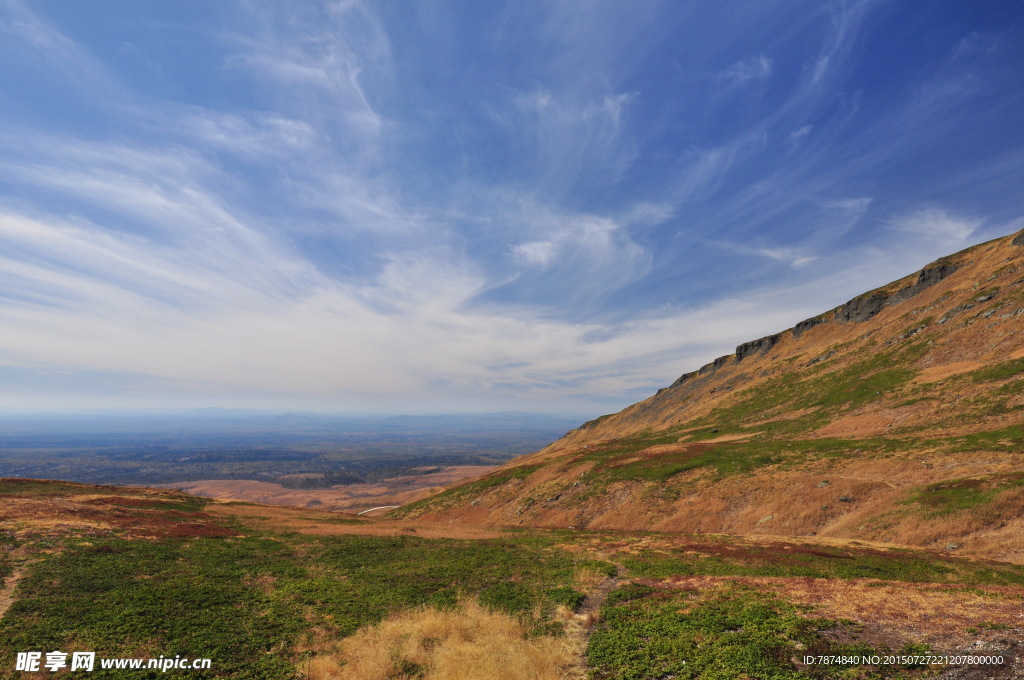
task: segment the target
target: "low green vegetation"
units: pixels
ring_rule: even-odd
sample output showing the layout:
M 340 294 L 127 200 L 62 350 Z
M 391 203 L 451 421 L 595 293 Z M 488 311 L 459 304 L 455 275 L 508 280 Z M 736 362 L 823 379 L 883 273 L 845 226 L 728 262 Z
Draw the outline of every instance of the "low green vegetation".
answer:
M 954 479 L 928 485 L 913 494 L 909 500 L 926 508 L 931 516 L 940 516 L 971 509 L 994 502 L 1002 492 L 1016 488 L 1024 487 L 1024 473 L 1015 473 L 976 478 Z
M 440 493 L 410 504 L 405 505 L 389 514 L 393 518 L 405 517 L 413 511 L 429 508 L 439 508 L 448 507 L 470 497 L 475 497 L 488 490 L 515 480 L 523 480 L 542 466 L 538 465 L 527 465 L 504 469 L 463 485 L 457 486 Z
M 591 638 L 587 653 L 593 680 L 637 680 L 655 678 L 718 680 L 749 678 L 776 680 L 804 678 L 911 677 L 920 673 L 915 665 L 870 667 L 846 663 L 804 666 L 802 660 L 805 656 L 830 655 L 848 656 L 883 654 L 891 651 L 866 644 L 836 642 L 834 633 L 851 629 L 851 623 L 805 617 L 797 607 L 766 593 L 736 585 L 728 585 L 706 592 L 658 589 L 631 584 L 612 592 L 601 612 L 602 619 Z M 924 653 L 925 647 L 906 648 L 901 653 Z
M 927 440 L 922 444 L 935 446 L 941 449 L 962 452 L 985 451 L 1018 451 L 1024 443 L 1024 426 L 1016 425 L 1003 428 L 937 439 Z
M 755 545 L 709 539 L 705 545 L 693 544 L 668 552 L 649 551 L 624 558 L 623 565 L 634 577 L 659 579 L 681 575 L 799 577 L 852 579 L 857 578 L 872 578 L 890 581 L 952 583 L 996 585 L 1024 585 L 1024 566 L 993 562 L 973 562 L 917 551 L 901 549 L 882 550 L 784 544 Z
M 298 579 L 305 573 L 291 561 L 292 552 L 278 541 L 252 538 L 232 540 L 201 539 L 187 544 L 181 540 L 133 541 L 115 539 L 66 547 L 64 551 L 35 565 L 19 586 L 19 597 L 0 623 L 0 669 L 13 669 L 13 651 L 86 650 L 113 657 L 153 657 L 178 655 L 214 659 L 220 675 L 241 678 L 289 678 L 292 668 L 286 655 L 279 655 L 305 626 L 300 612 L 279 598 L 252 586 L 252 579 L 262 576 L 268 579 Z M 116 671 L 96 670 L 94 677 L 117 677 Z M 204 673 L 185 673 L 178 677 L 202 677 Z
M 899 393 L 919 373 L 912 364 L 928 350 L 927 338 L 915 339 L 894 350 L 869 353 L 875 346 L 869 345 L 856 350 L 855 355 L 864 354 L 863 358 L 837 369 L 824 362 L 766 380 L 737 402 L 717 408 L 712 414 L 686 424 L 698 429 L 692 439 L 709 439 L 719 435 L 749 432 L 751 423 L 761 423 L 753 430 L 772 438 L 789 437 L 807 433 L 825 425 L 838 414 Z M 796 418 L 785 417 L 796 410 L 804 413 Z M 762 423 L 772 418 L 779 418 L 774 422 Z
M 881 455 L 908 449 L 912 444 L 899 438 L 841 439 L 835 438 L 780 440 L 755 438 L 745 441 L 706 442 L 686 443 L 687 447 L 683 450 L 642 454 L 643 449 L 658 443 L 676 442 L 678 433 L 659 437 L 637 437 L 617 441 L 573 460 L 572 464 L 597 458 L 598 462 L 580 481 L 588 484 L 585 492 L 572 497 L 579 501 L 604 492 L 609 484 L 625 481 L 663 483 L 683 472 L 703 469 L 709 473 L 703 477 L 717 480 L 750 473 L 758 469 L 773 465 L 788 467 L 823 458 L 863 455 Z
M 182 656 L 212 658 L 217 676 L 237 678 L 293 678 L 298 659 L 292 650 L 305 632 L 316 625 L 341 638 L 394 612 L 423 605 L 453 607 L 461 595 L 476 596 L 484 606 L 524 618 L 539 632 L 557 632 L 562 626 L 551 617 L 557 604 L 577 608 L 585 596 L 573 587 L 579 560 L 570 553 L 551 549 L 552 540 L 430 540 L 409 536 L 264 536 L 252 534 L 243 537 L 145 540 L 106 539 L 89 542 L 71 541 L 58 553 L 33 566 L 20 587 L 19 598 L 0 623 L 0 677 L 13 666 L 13 651 L 89 650 L 110 657 Z M 209 673 L 184 674 L 175 677 L 209 677 Z M 95 677 L 115 677 L 97 669 Z
M 13 561 L 9 552 L 17 546 L 17 541 L 9 533 L 0 531 L 0 589 L 4 586 L 4 580 L 13 573 L 14 568 Z
M 992 366 L 968 373 L 966 377 L 975 382 L 984 382 L 1005 380 L 1024 373 L 1024 358 L 1005 361 Z
M 306 548 L 319 571 L 291 589 L 302 603 L 331 616 L 341 633 L 348 634 L 365 624 L 375 622 L 391 611 L 423 605 L 453 607 L 461 594 L 477 595 L 485 606 L 514 615 L 527 616 L 539 610 L 544 624 L 555 605 L 580 596 L 572 587 L 577 561 L 568 553 L 548 550 L 519 541 L 425 539 L 409 536 L 380 537 L 366 536 L 327 537 Z

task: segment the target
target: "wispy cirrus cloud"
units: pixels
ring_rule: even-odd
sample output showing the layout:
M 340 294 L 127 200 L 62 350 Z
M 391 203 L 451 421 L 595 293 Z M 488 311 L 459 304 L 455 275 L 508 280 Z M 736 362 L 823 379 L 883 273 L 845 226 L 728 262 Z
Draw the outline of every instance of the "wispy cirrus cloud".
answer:
M 378 86 L 387 81 L 391 72 L 389 39 L 372 10 L 359 1 L 321 6 L 292 5 L 267 8 L 249 8 L 246 18 L 247 31 L 228 34 L 230 42 L 236 48 L 223 63 L 226 69 L 240 68 L 249 71 L 257 82 L 262 82 L 267 94 L 275 96 L 275 105 L 283 109 L 301 110 L 321 127 L 334 128 L 340 122 L 352 136 L 365 144 L 374 141 L 386 124 L 386 119 L 374 106 L 366 90 L 368 80 Z
M 206 147 L 258 160 L 265 158 L 284 157 L 305 154 L 317 140 L 318 135 L 314 127 L 305 121 L 288 118 L 272 113 L 258 113 L 245 116 L 194 107 L 172 112 L 173 120 L 162 121 L 162 125 L 168 128 L 172 127 L 185 136 Z
M 105 21 L 103 9 L 77 17 L 13 0 L 0 7 L 0 57 L 13 66 L 0 76 L 0 364 L 12 380 L 0 398 L 10 408 L 31 393 L 63 403 L 209 403 L 418 410 L 465 408 L 607 409 L 625 405 L 745 340 L 776 331 L 947 253 L 1009 229 L 1024 212 L 1017 188 L 1024 169 L 1024 134 L 1009 112 L 1019 110 L 1019 29 L 986 27 L 948 7 L 904 8 L 937 37 L 910 63 L 887 41 L 895 21 L 879 2 L 805 2 L 770 10 L 754 1 L 725 13 L 713 5 L 578 3 L 473 8 L 442 2 L 406 11 L 375 3 L 194 5 L 163 15 L 157 6 L 128 5 L 119 21 Z M 193 51 L 183 60 L 177 47 L 186 34 Z
M 579 187 L 582 183 L 611 184 L 627 170 L 636 154 L 624 134 L 624 118 L 628 113 L 631 95 L 626 93 L 600 93 L 581 96 L 571 92 L 554 93 L 539 89 L 527 92 L 513 92 L 511 98 L 513 108 L 496 112 L 496 118 L 508 133 L 510 142 L 517 150 L 519 169 L 528 171 L 539 190 L 553 198 Z
M 719 74 L 720 77 L 734 85 L 742 85 L 753 80 L 760 80 L 769 77 L 772 72 L 773 64 L 772 60 L 763 55 L 743 60 L 735 63 L 727 69 Z
M 945 249 L 956 250 L 964 246 L 984 223 L 984 219 L 953 214 L 944 209 L 933 206 L 926 206 L 905 215 L 893 218 L 890 223 L 891 229 L 912 239 L 932 242 Z

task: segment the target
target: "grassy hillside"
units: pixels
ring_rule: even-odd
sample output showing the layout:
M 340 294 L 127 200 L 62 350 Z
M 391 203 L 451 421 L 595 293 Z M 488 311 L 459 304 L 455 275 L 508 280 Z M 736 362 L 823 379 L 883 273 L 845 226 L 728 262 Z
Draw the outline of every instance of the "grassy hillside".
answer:
M 241 503 L 205 502 L 175 492 L 3 479 L 0 483 L 0 576 L 0 678 L 53 677 L 49 670 L 27 675 L 13 671 L 16 651 L 94 651 L 102 658 L 210 658 L 210 670 L 171 670 L 167 677 L 282 678 L 816 678 L 919 677 L 944 669 L 921 655 L 972 652 L 1005 657 L 999 666 L 958 665 L 962 677 L 1009 677 L 1022 650 L 1019 610 L 1024 596 L 1024 567 L 1003 562 L 859 543 L 784 541 L 650 533 L 528 529 L 488 530 L 384 520 L 359 520 L 324 512 Z M 905 656 L 888 665 L 846 661 L 808 666 L 805 656 Z M 159 672 L 96 669 L 89 677 L 159 677 Z
M 737 351 L 683 377 L 645 401 L 583 425 L 540 452 L 517 459 L 491 475 L 397 510 L 393 515 L 480 524 L 855 538 L 1024 560 L 1024 374 L 1024 248 L 1010 236 L 965 250 L 778 334 L 738 346 Z

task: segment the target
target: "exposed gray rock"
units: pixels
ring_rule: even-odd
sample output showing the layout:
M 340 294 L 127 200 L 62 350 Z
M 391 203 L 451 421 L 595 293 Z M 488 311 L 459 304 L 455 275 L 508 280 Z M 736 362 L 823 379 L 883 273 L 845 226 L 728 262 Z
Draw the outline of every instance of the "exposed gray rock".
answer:
M 794 340 L 809 329 L 832 320 L 847 322 L 860 322 L 868 320 L 890 305 L 901 302 L 944 279 L 957 270 L 958 264 L 946 261 L 933 264 L 919 271 L 916 282 L 893 293 L 876 292 L 863 295 L 853 299 L 838 308 L 834 316 L 822 315 L 804 320 L 795 325 L 792 331 Z M 737 346 L 735 354 L 722 356 L 694 371 L 682 375 L 669 387 L 678 387 L 699 377 L 707 375 L 726 365 L 734 355 L 737 362 L 749 356 L 769 352 L 780 340 L 784 333 L 777 333 Z M 830 352 L 810 361 L 809 365 L 828 359 L 835 352 Z M 1024 231 L 1014 239 L 1014 245 L 1024 245 Z M 587 429 L 597 423 L 592 420 L 578 429 Z M 867 339 L 869 333 L 857 340 Z
M 703 375 L 712 372 L 725 365 L 732 356 L 733 355 L 726 355 L 717 358 L 712 362 L 701 367 L 697 372 L 698 375 Z
M 696 372 L 689 372 L 682 375 L 673 383 L 672 383 L 671 387 L 675 387 L 683 384 L 687 382 L 695 376 L 696 376 Z
M 691 381 L 700 376 L 704 376 L 715 371 L 725 365 L 731 359 L 733 355 L 726 355 L 717 358 L 712 362 L 701 367 L 699 370 L 686 373 L 679 377 L 670 387 L 676 387 Z
M 915 294 L 921 290 L 935 284 L 944 279 L 956 271 L 959 265 L 952 262 L 944 262 L 923 268 L 919 273 L 917 283 L 910 287 L 913 291 L 911 295 Z
M 808 367 L 829 359 L 837 353 L 836 350 L 831 350 L 823 354 L 813 358 L 804 365 Z
M 965 303 L 952 308 L 948 311 L 936 322 L 938 326 L 945 323 L 950 319 L 959 314 L 975 307 L 976 305 L 972 303 Z
M 759 353 L 764 353 L 768 351 L 777 344 L 782 334 L 778 333 L 752 341 L 737 346 L 735 354 L 738 362 L 748 356 Z
M 1015 246 L 1020 246 L 1024 247 L 1024 230 L 1020 231 L 1011 243 Z
M 872 293 L 872 294 L 860 296 L 851 300 L 843 305 L 837 310 L 836 319 L 840 321 L 857 323 L 869 320 L 883 310 L 890 296 L 880 293 Z
M 803 320 L 795 325 L 793 329 L 793 335 L 794 339 L 798 338 L 806 331 L 813 327 L 826 322 L 825 317 L 814 317 L 812 318 Z
M 872 318 L 888 306 L 900 303 L 916 295 L 925 289 L 943 280 L 956 271 L 959 265 L 953 262 L 941 262 L 926 267 L 921 270 L 915 283 L 892 293 L 877 292 L 860 296 L 851 300 L 839 308 L 836 315 L 836 319 L 842 321 L 862 322 Z

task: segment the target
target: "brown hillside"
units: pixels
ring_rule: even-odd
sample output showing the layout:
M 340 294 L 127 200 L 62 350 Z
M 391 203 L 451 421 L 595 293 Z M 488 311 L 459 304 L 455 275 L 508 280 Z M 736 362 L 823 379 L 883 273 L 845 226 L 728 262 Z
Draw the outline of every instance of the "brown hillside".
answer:
M 541 451 L 515 460 L 495 473 L 399 509 L 396 515 L 459 523 L 748 534 L 805 535 L 914 545 L 1024 560 L 1024 236 L 1023 232 L 969 248 L 782 332 L 745 344 L 625 410 L 587 423 Z

